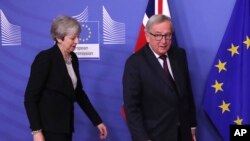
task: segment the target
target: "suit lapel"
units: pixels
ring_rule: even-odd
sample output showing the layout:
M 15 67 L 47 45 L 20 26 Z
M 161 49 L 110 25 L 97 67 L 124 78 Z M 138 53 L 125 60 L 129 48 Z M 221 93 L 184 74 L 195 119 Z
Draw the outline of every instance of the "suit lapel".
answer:
M 79 85 L 81 88 L 81 82 L 80 84 L 81 79 L 80 81 L 81 77 L 80 79 L 79 66 L 79 64 L 77 56 L 72 52 L 71 54 L 72 58 L 72 65 L 77 78 L 77 84 L 76 89 Z
M 163 69 L 159 62 L 153 53 L 149 46 L 147 46 L 143 49 L 145 49 L 146 57 L 146 59 L 149 64 L 149 66 L 153 66 L 150 68 L 153 69 L 153 73 L 154 71 L 156 75 L 165 83 L 170 87 L 173 89 L 174 89 L 172 85 L 171 84 L 170 80 L 167 78 Z
M 178 68 L 180 67 L 178 66 L 182 64 L 178 64 L 178 60 L 179 60 L 177 56 L 176 58 L 175 52 L 173 48 L 173 46 L 171 50 L 168 54 L 169 58 L 172 71 L 175 81 L 176 87 L 177 87 L 178 95 L 179 96 L 181 96 L 180 86 L 182 79 L 180 75 L 182 72 L 180 70 L 182 69 Z
M 63 56 L 58 46 L 55 46 L 54 56 L 55 60 L 55 66 L 59 68 L 58 70 L 60 70 L 60 72 L 58 72 L 62 78 L 63 82 L 64 81 L 63 83 L 67 83 L 66 84 L 67 87 L 62 88 L 65 89 L 62 91 L 66 92 L 66 93 L 69 97 L 73 97 L 72 96 L 73 91 L 74 93 L 74 89 L 72 81 L 68 73 L 68 72 Z M 67 93 L 68 92 L 70 91 L 70 93 Z M 72 95 L 69 95 L 67 94 L 71 94 Z

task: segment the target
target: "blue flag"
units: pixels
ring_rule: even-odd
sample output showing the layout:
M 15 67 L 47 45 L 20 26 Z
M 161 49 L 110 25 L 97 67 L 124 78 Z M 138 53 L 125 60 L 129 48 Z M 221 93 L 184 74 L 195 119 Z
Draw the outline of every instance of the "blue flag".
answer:
M 230 124 L 242 125 L 250 123 L 250 58 L 250 0 L 237 0 L 234 8 L 229 22 L 220 46 L 214 61 L 207 83 L 204 98 L 203 105 L 206 112 L 209 117 L 220 134 L 224 141 L 229 141 L 229 130 Z
M 99 27 L 99 22 L 97 21 L 88 21 L 84 22 L 81 22 L 82 27 L 82 31 L 80 35 L 80 42 L 78 43 L 83 44 L 99 44 L 99 31 L 98 33 Z

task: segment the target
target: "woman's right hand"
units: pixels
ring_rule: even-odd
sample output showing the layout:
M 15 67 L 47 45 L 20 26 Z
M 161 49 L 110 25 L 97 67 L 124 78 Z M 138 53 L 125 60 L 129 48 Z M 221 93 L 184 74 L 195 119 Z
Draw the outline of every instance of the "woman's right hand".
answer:
M 35 133 L 33 136 L 33 141 L 45 141 L 44 137 L 42 132 L 37 132 L 39 133 Z

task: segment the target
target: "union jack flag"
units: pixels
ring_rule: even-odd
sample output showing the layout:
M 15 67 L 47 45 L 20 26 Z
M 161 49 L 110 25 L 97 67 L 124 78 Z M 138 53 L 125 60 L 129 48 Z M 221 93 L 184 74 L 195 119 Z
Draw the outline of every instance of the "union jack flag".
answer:
M 138 37 L 136 45 L 134 51 L 137 52 L 146 42 L 145 34 L 144 29 L 144 28 L 149 18 L 153 15 L 158 14 L 162 14 L 166 15 L 170 17 L 170 13 L 169 9 L 168 2 L 167 0 L 149 0 L 147 6 L 142 23 Z

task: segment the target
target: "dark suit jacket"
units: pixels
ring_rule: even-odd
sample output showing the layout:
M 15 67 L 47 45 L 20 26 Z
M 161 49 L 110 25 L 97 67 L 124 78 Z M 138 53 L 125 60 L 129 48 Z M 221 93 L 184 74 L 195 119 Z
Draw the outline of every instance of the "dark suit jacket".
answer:
M 123 93 L 124 103 L 127 121 L 132 137 L 134 141 L 145 141 L 149 139 L 153 141 L 177 141 L 178 129 L 179 127 L 181 135 L 183 141 L 191 141 L 191 127 L 196 127 L 195 109 L 189 77 L 186 55 L 184 49 L 173 47 L 172 46 L 168 54 L 171 64 L 171 68 L 175 79 L 176 89 L 172 86 L 164 73 L 164 71 L 159 62 L 148 45 L 147 45 L 139 51 L 129 57 L 126 63 L 123 78 Z
M 73 53 L 71 53 L 72 59 L 72 65 L 77 77 L 77 86 L 75 90 L 74 90 L 72 82 L 67 70 L 62 54 L 59 49 L 60 48 L 56 45 L 51 48 L 47 50 L 40 52 L 36 57 L 32 65 L 30 75 L 25 94 L 25 106 L 31 129 L 36 130 L 41 129 L 52 132 L 67 133 L 72 133 L 74 129 L 73 127 L 74 119 L 74 109 L 73 104 L 76 100 L 80 106 L 85 112 L 94 125 L 99 125 L 102 121 L 101 119 L 90 102 L 87 96 L 83 90 L 81 80 L 79 73 L 79 66 L 77 56 Z

